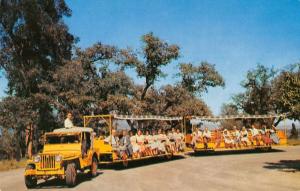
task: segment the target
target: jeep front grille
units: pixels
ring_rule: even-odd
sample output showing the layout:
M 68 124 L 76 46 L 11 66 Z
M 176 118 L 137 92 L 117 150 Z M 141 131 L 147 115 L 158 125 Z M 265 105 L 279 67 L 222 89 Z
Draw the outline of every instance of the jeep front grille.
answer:
M 40 168 L 43 169 L 55 169 L 55 155 L 41 155 Z

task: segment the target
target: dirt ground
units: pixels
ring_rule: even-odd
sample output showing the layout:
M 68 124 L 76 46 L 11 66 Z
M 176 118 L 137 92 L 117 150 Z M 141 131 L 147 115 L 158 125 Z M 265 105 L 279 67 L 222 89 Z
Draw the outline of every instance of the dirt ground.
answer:
M 85 178 L 84 176 L 80 176 L 78 185 L 71 189 L 65 187 L 64 183 L 57 180 L 50 180 L 47 182 L 40 182 L 38 188 L 34 190 L 88 190 L 114 191 L 119 190 L 147 190 L 151 191 L 156 190 L 209 190 L 247 190 L 251 191 L 268 190 L 277 191 L 300 190 L 300 146 L 291 146 L 289 147 L 277 147 L 272 152 L 264 153 L 259 152 L 235 153 L 226 153 L 189 155 L 185 157 L 177 157 L 173 160 L 169 161 L 161 160 L 153 160 L 141 161 L 129 164 L 129 168 L 125 169 L 118 165 L 101 167 L 98 172 L 98 176 L 92 179 Z M 19 169 L 0 173 L 0 191 L 8 191 L 27 190 L 24 185 L 23 174 L 24 169 Z

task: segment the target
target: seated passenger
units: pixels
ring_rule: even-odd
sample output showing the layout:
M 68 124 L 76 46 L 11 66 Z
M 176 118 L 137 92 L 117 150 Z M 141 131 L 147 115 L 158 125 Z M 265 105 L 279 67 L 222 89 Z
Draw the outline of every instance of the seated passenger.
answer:
M 169 131 L 162 130 L 162 134 L 164 138 L 165 142 L 164 140 L 164 145 L 167 153 L 169 153 L 173 152 L 172 148 L 172 144 L 174 144 L 174 142 L 171 142 L 167 135 L 168 133 L 169 135 Z
M 233 126 L 233 133 L 232 131 L 234 141 L 234 145 L 237 149 L 238 146 L 240 149 L 241 145 L 241 134 L 239 130 L 238 131 L 236 126 Z
M 211 140 L 211 133 L 208 129 L 207 126 L 203 132 L 202 136 L 203 138 L 204 148 L 207 149 L 208 147 L 208 142 L 212 141 Z
M 218 128 L 215 132 L 215 148 L 219 148 L 222 141 L 222 131 L 219 129 Z
M 158 143 L 157 139 L 158 139 L 157 131 L 153 130 L 152 133 L 152 144 L 151 142 L 150 146 L 154 155 L 157 155 L 158 153 Z
M 247 148 L 249 140 L 248 137 L 248 133 L 245 127 L 243 127 L 241 133 L 241 142 L 245 148 L 246 146 Z
M 267 146 L 271 146 L 272 142 L 272 139 L 270 137 L 270 131 L 267 129 L 266 125 L 263 125 L 261 131 L 261 136 L 263 143 Z
M 141 156 L 145 156 L 146 154 L 145 152 L 146 148 L 144 142 L 145 142 L 145 138 L 144 135 L 143 135 L 141 130 L 138 130 L 137 134 L 136 135 L 136 139 L 137 143 L 140 147 L 140 154 Z
M 277 132 L 275 127 L 273 124 L 272 127 L 270 130 L 270 137 L 272 141 L 272 143 L 277 144 L 279 144 L 279 140 L 280 142 L 278 135 L 277 137 L 277 133 L 275 132 Z
M 197 127 L 193 133 L 192 134 L 192 142 L 191 142 L 193 149 L 195 147 L 196 143 L 202 142 L 202 133 L 200 129 L 200 128 Z
M 152 135 L 150 135 L 148 130 L 146 130 L 146 133 L 144 137 L 145 137 L 145 142 L 144 140 L 145 148 L 145 152 L 147 156 L 153 156 L 152 150 L 150 145 L 152 142 Z
M 167 143 L 170 148 L 170 151 L 174 153 L 176 149 L 175 142 L 175 133 L 176 135 L 175 127 L 174 129 L 173 127 L 171 131 L 168 131 L 167 136 L 168 140 Z
M 157 139 L 158 147 L 158 151 L 161 155 L 162 154 L 166 153 L 166 144 L 167 138 L 165 134 L 163 133 L 161 129 L 159 129 L 158 132 Z
M 133 149 L 131 143 L 130 138 L 126 130 L 123 130 L 122 135 L 123 135 L 119 142 L 120 142 L 120 154 L 122 158 L 123 159 L 127 159 L 128 157 L 132 157 L 133 151 Z
M 181 130 L 177 129 L 175 135 L 176 151 L 177 152 L 183 151 L 184 149 L 184 135 L 179 131 Z
M 133 154 L 132 157 L 135 158 L 140 158 L 140 147 L 137 143 L 137 141 L 136 136 L 132 133 L 134 132 L 130 131 L 130 140 L 132 147 Z
M 117 156 L 118 157 L 120 156 L 119 143 L 119 138 L 118 138 L 116 130 L 113 129 L 112 132 L 112 134 L 104 139 L 104 142 L 111 145 L 112 147 L 113 153 L 114 151 Z
M 232 139 L 230 134 L 226 128 L 223 133 L 223 136 L 225 144 L 225 148 L 233 148 L 234 142 L 234 140 Z
M 250 126 L 252 127 L 251 130 L 252 136 L 251 141 L 252 145 L 254 145 L 254 141 L 256 141 L 256 145 L 259 146 L 260 146 L 260 137 L 259 132 L 255 127 L 255 125 Z

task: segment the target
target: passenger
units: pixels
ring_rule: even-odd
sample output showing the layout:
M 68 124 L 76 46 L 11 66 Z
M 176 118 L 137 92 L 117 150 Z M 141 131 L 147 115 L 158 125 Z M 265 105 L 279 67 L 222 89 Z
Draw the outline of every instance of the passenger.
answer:
M 233 148 L 234 142 L 234 141 L 231 137 L 231 136 L 226 128 L 223 132 L 223 136 L 225 144 L 225 148 Z
M 145 139 L 144 143 L 145 145 L 145 152 L 147 156 L 153 156 L 152 150 L 150 146 L 150 142 L 152 142 L 152 135 L 150 135 L 148 130 L 146 130 Z
M 280 140 L 278 136 L 277 137 L 276 129 L 274 125 L 272 125 L 272 128 L 270 130 L 270 137 L 272 141 L 272 143 L 277 144 L 279 144 Z
M 116 130 L 113 129 L 112 132 L 112 134 L 104 139 L 104 142 L 110 144 L 112 147 L 113 151 L 116 155 L 118 157 L 120 156 L 119 143 L 119 138 L 118 138 Z
M 261 131 L 261 135 L 263 142 L 266 146 L 271 146 L 272 141 L 270 137 L 270 132 L 267 128 L 266 125 L 263 125 Z
M 137 141 L 136 137 L 133 133 L 133 131 L 130 131 L 130 141 L 132 146 L 133 152 L 132 158 L 140 158 L 140 147 L 137 143 Z
M 163 133 L 161 129 L 159 129 L 158 132 L 157 138 L 158 146 L 158 150 L 159 154 L 163 154 L 166 153 L 166 144 L 167 138 L 165 134 Z
M 211 132 L 209 131 L 207 127 L 205 127 L 205 128 L 202 135 L 203 139 L 204 147 L 204 149 L 208 149 L 208 144 L 211 140 Z
M 217 129 L 215 132 L 215 138 L 216 136 L 215 141 L 215 148 L 219 148 L 222 141 L 222 133 L 220 129 Z
M 133 152 L 133 148 L 130 140 L 130 136 L 128 134 L 126 130 L 123 130 L 122 135 L 123 135 L 121 139 L 120 140 L 120 151 L 122 152 L 120 152 L 122 159 L 127 159 L 128 157 L 132 157 Z
M 241 133 L 241 142 L 245 148 L 246 146 L 247 148 L 249 140 L 248 137 L 248 133 L 245 127 L 243 127 Z
M 237 149 L 238 146 L 240 149 L 241 145 L 241 134 L 239 130 L 238 131 L 236 126 L 233 126 L 233 134 L 232 132 L 234 140 L 234 145 Z
M 184 149 L 184 135 L 179 131 L 181 130 L 177 129 L 175 135 L 176 153 L 177 152 L 182 152 Z
M 193 149 L 195 147 L 197 143 L 202 142 L 202 133 L 200 129 L 200 128 L 197 127 L 195 131 L 193 132 L 192 137 L 192 144 L 191 142 Z
M 155 139 L 152 133 L 151 135 L 148 130 L 147 132 L 146 130 L 146 134 L 145 139 L 146 139 L 148 144 L 147 147 L 149 151 L 149 155 L 154 156 L 155 154 L 156 144 L 154 143 L 154 139 Z
M 170 148 L 170 150 L 174 153 L 176 149 L 175 138 L 176 133 L 175 128 L 171 128 L 173 129 L 170 131 L 168 131 L 167 136 L 168 140 L 167 143 Z
M 144 135 L 143 135 L 141 130 L 138 130 L 137 134 L 136 135 L 136 139 L 137 143 L 140 147 L 140 154 L 141 156 L 145 156 L 146 154 L 145 152 L 146 150 L 144 142 L 145 142 L 145 138 Z
M 172 147 L 174 143 L 175 142 L 171 142 L 168 136 L 169 133 L 170 135 L 170 131 L 164 131 L 163 129 L 162 133 L 165 140 L 164 144 L 165 143 L 166 152 L 168 153 L 172 153 L 173 151 L 173 147 Z
M 152 130 L 152 139 L 153 143 L 150 144 L 150 146 L 154 155 L 158 155 L 158 143 L 157 139 L 158 139 L 157 131 L 156 130 Z
M 259 132 L 255 127 L 255 125 L 250 126 L 253 127 L 251 129 L 252 137 L 251 141 L 252 145 L 254 145 L 254 141 L 255 141 L 257 146 L 260 146 L 260 137 Z
M 67 115 L 67 117 L 64 122 L 64 127 L 66 128 L 70 128 L 74 127 L 72 120 L 73 120 L 73 116 L 71 112 L 68 112 Z

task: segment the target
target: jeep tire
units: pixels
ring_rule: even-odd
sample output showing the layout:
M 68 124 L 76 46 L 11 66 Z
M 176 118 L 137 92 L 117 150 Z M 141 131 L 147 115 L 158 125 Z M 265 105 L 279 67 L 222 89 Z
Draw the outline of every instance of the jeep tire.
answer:
M 25 184 L 28 189 L 33 188 L 35 188 L 37 185 L 37 181 L 36 177 L 32 176 L 25 176 Z
M 77 177 L 76 165 L 73 163 L 69 163 L 67 166 L 65 174 L 66 178 L 66 185 L 70 187 L 72 187 L 76 185 Z
M 98 162 L 97 158 L 95 157 L 92 158 L 92 163 L 90 169 L 90 173 L 89 173 L 91 177 L 96 177 L 97 176 Z

